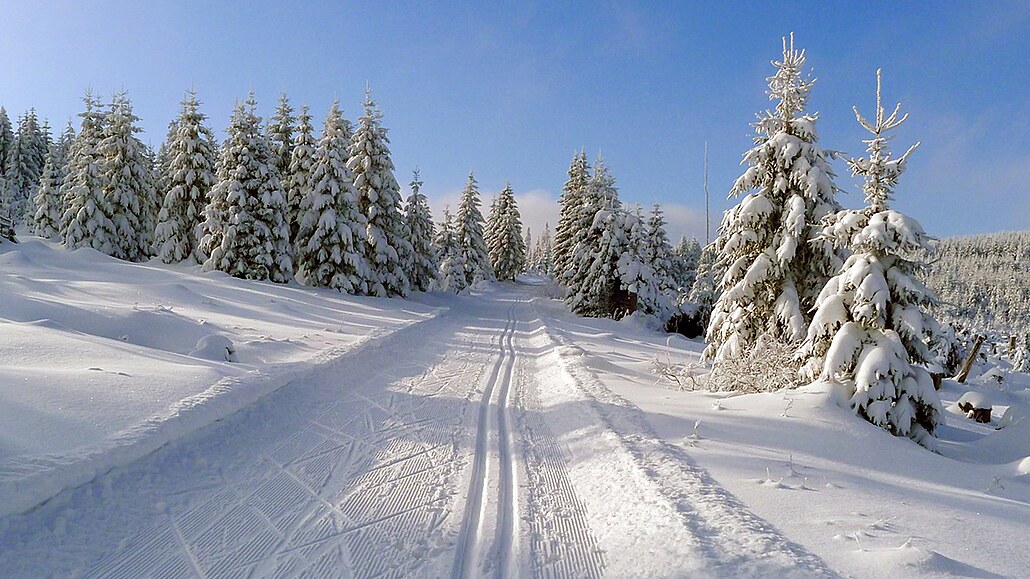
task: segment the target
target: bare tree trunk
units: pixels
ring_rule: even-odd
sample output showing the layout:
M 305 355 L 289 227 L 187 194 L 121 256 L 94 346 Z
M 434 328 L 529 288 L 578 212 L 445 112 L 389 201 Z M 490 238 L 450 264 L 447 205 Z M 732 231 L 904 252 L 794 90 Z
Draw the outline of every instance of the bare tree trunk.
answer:
M 979 335 L 976 339 L 973 346 L 958 375 L 956 378 L 959 383 L 964 383 L 971 369 L 973 363 L 985 339 L 984 335 Z

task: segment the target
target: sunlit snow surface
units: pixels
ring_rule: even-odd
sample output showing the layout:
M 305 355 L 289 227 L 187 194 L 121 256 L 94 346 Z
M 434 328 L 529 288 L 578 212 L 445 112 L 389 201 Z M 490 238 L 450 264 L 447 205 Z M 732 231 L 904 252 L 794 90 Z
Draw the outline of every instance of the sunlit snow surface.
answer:
M 570 317 L 544 280 L 525 278 L 518 284 L 485 284 L 464 297 L 429 293 L 412 300 L 356 298 L 328 291 L 237 280 L 187 267 L 122 263 L 85 250 L 73 252 L 30 238 L 18 246 L 0 245 L 0 552 L 0 576 L 433 576 L 503 574 L 514 576 L 1022 576 L 1030 566 L 1030 422 L 994 430 L 1008 408 L 1026 408 L 1030 376 L 1009 373 L 1003 385 L 973 377 L 965 387 L 946 381 L 942 394 L 947 416 L 937 455 L 873 427 L 836 404 L 832 385 L 740 397 L 677 390 L 651 373 L 653 359 L 692 362 L 702 344 L 649 331 L 637 318 L 619 322 Z M 968 390 L 984 392 L 996 406 L 992 425 L 974 424 L 952 405 Z M 237 362 L 219 358 L 229 344 Z

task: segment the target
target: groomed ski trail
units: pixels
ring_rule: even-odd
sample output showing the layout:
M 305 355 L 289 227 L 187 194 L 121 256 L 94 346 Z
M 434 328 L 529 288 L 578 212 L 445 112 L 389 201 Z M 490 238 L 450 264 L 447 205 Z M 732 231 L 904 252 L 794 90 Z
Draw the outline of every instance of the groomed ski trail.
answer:
M 746 576 L 832 575 L 823 564 L 750 512 L 680 451 L 657 439 L 638 408 L 611 393 L 574 355 L 536 303 L 537 287 L 496 283 L 469 297 L 447 298 L 450 311 L 372 343 L 355 358 L 344 357 L 273 393 L 256 404 L 51 500 L 30 512 L 0 519 L 0 576 L 163 577 L 459 577 Z

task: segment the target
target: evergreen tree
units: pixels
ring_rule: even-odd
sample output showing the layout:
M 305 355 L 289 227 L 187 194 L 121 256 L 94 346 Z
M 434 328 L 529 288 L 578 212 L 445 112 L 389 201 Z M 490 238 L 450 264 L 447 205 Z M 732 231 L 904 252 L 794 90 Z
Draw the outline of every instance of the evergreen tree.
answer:
M 27 217 L 31 216 L 31 204 L 36 195 L 45 162 L 47 146 L 34 109 L 31 109 L 19 119 L 19 127 L 5 161 L 6 165 L 6 189 L 0 203 L 6 210 L 16 223 L 24 222 Z
M 59 238 L 63 199 L 60 191 L 63 180 L 63 168 L 56 159 L 57 148 L 55 145 L 47 155 L 43 173 L 40 184 L 34 203 L 36 208 L 33 218 L 33 228 L 36 234 L 44 238 L 55 239 Z
M 7 172 L 7 161 L 14 146 L 15 138 L 12 125 L 6 109 L 0 105 L 0 193 L 4 192 L 2 186 L 8 177 Z
M 311 173 L 314 162 L 314 153 L 316 146 L 308 108 L 305 104 L 297 118 L 298 122 L 297 132 L 294 141 L 287 175 L 284 179 L 287 186 L 287 218 L 291 232 L 291 240 L 294 240 L 295 252 L 297 252 L 297 239 L 299 227 L 300 207 L 301 200 L 308 194 L 311 183 Z M 338 154 L 345 164 L 349 155 L 346 148 Z M 349 147 L 350 134 L 349 127 L 344 125 L 345 134 L 341 138 L 345 138 Z
M 71 149 L 74 143 L 76 136 L 75 130 L 71 120 L 69 120 L 64 131 L 55 144 L 55 163 L 61 167 L 62 174 L 67 171 L 67 165 Z
M 216 179 L 206 211 L 205 235 L 201 245 L 209 256 L 204 265 L 205 270 L 218 269 L 236 277 L 286 282 L 292 274 L 288 227 L 284 218 L 286 201 L 268 144 L 260 129 L 260 117 L 256 116 L 254 98 L 252 93 L 246 104 L 240 103 L 235 108 L 218 164 Z
M 622 277 L 619 266 L 619 258 L 630 250 L 626 232 L 626 214 L 620 207 L 609 207 L 597 212 L 594 220 L 587 232 L 586 239 L 578 244 L 569 269 L 572 273 L 569 286 L 571 291 L 566 300 L 572 312 L 578 315 L 596 317 L 621 317 L 629 305 L 629 293 L 621 289 Z
M 399 186 L 393 174 L 394 167 L 388 146 L 387 130 L 381 126 L 382 114 L 371 97 L 371 91 L 367 89 L 363 113 L 352 139 L 348 166 L 354 175 L 354 185 L 358 192 L 358 206 L 367 221 L 365 236 L 365 255 L 370 267 L 367 291 L 372 295 L 384 296 L 407 295 L 410 285 L 406 272 L 412 253 L 411 245 L 406 236 L 403 216 L 400 210 L 401 196 Z
M 692 238 L 688 241 L 685 235 L 681 235 L 680 240 L 672 251 L 671 274 L 681 294 L 688 294 L 693 286 L 698 273 L 699 263 L 702 249 L 696 238 Z
M 133 113 L 131 104 L 125 93 L 116 94 L 106 117 L 103 137 L 96 148 L 100 159 L 100 179 L 104 197 L 111 211 L 110 218 L 115 229 L 116 249 L 112 256 L 132 261 L 142 261 L 149 256 L 153 234 L 147 214 L 155 194 L 151 161 L 146 157 L 146 147 L 134 135 L 140 130 L 134 123 L 139 119 Z
M 466 275 L 465 256 L 455 221 L 448 207 L 444 212 L 444 219 L 434 244 L 437 250 L 437 254 L 440 267 L 437 285 L 440 290 L 458 293 L 468 286 Z
M 533 239 L 530 226 L 527 226 L 525 232 L 523 243 L 526 252 L 525 269 L 526 273 L 536 273 L 535 252 L 534 253 Z
M 829 280 L 818 297 L 816 313 L 798 356 L 805 361 L 800 374 L 805 381 L 819 378 L 841 383 L 850 390 L 852 409 L 874 424 L 927 445 L 941 419 L 942 407 L 926 368 L 932 357 L 925 342 L 925 329 L 934 322 L 925 310 L 936 298 L 915 276 L 923 264 L 910 258 L 930 248 L 930 239 L 916 221 L 888 207 L 898 180 L 918 143 L 897 159 L 890 156 L 887 133 L 902 124 L 908 115 L 898 117 L 900 105 L 887 117 L 880 100 L 880 75 L 878 70 L 876 116 L 872 123 L 855 110 L 858 122 L 874 136 L 866 141 L 870 157 L 849 160 L 854 175 L 864 177 L 865 208 L 857 210 L 844 210 L 827 217 L 820 239 L 854 251 L 834 278 Z
M 576 247 L 582 240 L 586 232 L 593 224 L 592 215 L 590 220 L 584 222 L 583 214 L 580 210 L 582 197 L 591 179 L 590 169 L 584 150 L 574 155 L 568 171 L 568 180 L 563 187 L 563 191 L 559 199 L 559 220 L 555 230 L 552 253 L 553 265 L 556 279 L 563 284 L 572 273 L 569 269 L 572 263 Z
M 789 46 L 784 38 L 782 61 L 774 62 L 778 72 L 769 79 L 769 97 L 778 102 L 775 111 L 760 115 L 756 126 L 755 146 L 743 156 L 749 167 L 735 183 L 730 195 L 747 193 L 738 205 L 725 213 L 716 244 L 719 253 L 717 269 L 726 272 L 721 281 L 722 292 L 714 306 L 708 328 L 706 358 L 714 359 L 717 365 L 728 358 L 745 359 L 763 335 L 780 342 L 791 343 L 803 341 L 813 305 L 821 287 L 841 263 L 829 240 L 812 240 L 822 219 L 840 208 L 833 197 L 837 190 L 828 154 L 816 145 L 815 115 L 804 112 L 814 82 L 803 77 L 804 51 L 794 50 L 792 35 Z
M 470 172 L 468 183 L 463 191 L 457 214 L 456 233 L 462 253 L 462 260 L 465 270 L 465 287 L 470 286 L 481 281 L 493 279 L 493 273 L 491 269 L 489 255 L 484 236 L 484 222 L 480 207 L 480 201 L 477 184 L 472 172 Z
M 510 184 L 506 184 L 505 188 L 500 193 L 495 201 L 493 212 L 497 215 L 491 219 L 494 230 L 489 237 L 490 244 L 488 248 L 491 264 L 497 279 L 504 281 L 512 281 L 525 270 L 526 256 L 526 248 L 522 235 L 522 227 L 521 218 Z
M 295 124 L 299 119 L 293 116 L 294 109 L 290 105 L 287 93 L 282 91 L 275 113 L 271 118 L 266 128 L 269 143 L 274 164 L 284 184 L 289 182 L 289 173 L 292 157 L 292 151 L 294 140 Z
M 117 231 L 112 220 L 113 209 L 104 193 L 101 172 L 102 158 L 98 150 L 104 131 L 104 116 L 98 109 L 100 102 L 88 91 L 84 97 L 85 111 L 79 115 L 82 119 L 80 130 L 70 151 L 67 173 L 61 188 L 65 210 L 62 216 L 61 235 L 64 244 L 70 249 L 90 247 L 108 255 L 115 255 L 120 249 Z
M 549 223 L 545 223 L 544 231 L 537 242 L 537 255 L 536 260 L 538 272 L 543 275 L 553 275 L 554 269 L 552 255 L 552 247 Z
M 1012 359 L 1013 370 L 1017 372 L 1030 373 L 1030 333 L 1025 333 L 1017 342 L 1016 350 Z
M 420 179 L 418 168 L 413 171 L 413 178 L 410 185 L 412 193 L 407 199 L 405 216 L 413 251 L 412 269 L 409 275 L 413 290 L 427 292 L 433 285 L 439 270 L 439 264 L 437 251 L 433 244 L 436 233 L 429 206 L 427 197 L 420 192 L 423 183 Z
M 363 239 L 366 221 L 358 208 L 358 194 L 353 183 L 353 176 L 347 164 L 350 141 L 349 128 L 340 111 L 338 103 L 334 101 L 325 121 L 321 137 L 311 160 L 308 186 L 298 189 L 305 192 L 298 204 L 298 234 L 295 241 L 298 278 L 307 285 L 329 287 L 349 293 L 365 293 L 369 267 L 363 253 Z M 302 154 L 293 156 L 300 168 L 304 158 Z
M 639 296 L 638 309 L 655 316 L 664 321 L 670 318 L 679 300 L 679 286 L 673 276 L 672 249 L 665 229 L 666 221 L 660 207 L 656 202 L 646 223 L 643 227 L 644 237 L 642 241 L 643 259 L 649 266 L 652 275 L 647 296 Z
M 187 260 L 202 264 L 207 258 L 199 243 L 203 235 L 204 210 L 207 203 L 209 193 L 215 182 L 215 168 L 217 153 L 212 147 L 212 132 L 204 123 L 207 117 L 199 111 L 200 103 L 192 89 L 183 101 L 179 117 L 173 124 L 174 132 L 162 147 L 163 155 L 159 153 L 157 165 L 165 177 L 159 191 L 163 193 L 163 201 L 155 233 L 155 246 L 158 257 L 167 264 Z

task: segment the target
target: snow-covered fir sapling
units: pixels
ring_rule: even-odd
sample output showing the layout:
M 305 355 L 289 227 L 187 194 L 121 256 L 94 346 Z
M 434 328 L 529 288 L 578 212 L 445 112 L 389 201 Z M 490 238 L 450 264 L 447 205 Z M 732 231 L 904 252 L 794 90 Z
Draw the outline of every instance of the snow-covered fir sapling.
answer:
M 580 243 L 593 222 L 593 215 L 586 221 L 581 210 L 583 196 L 591 180 L 591 168 L 587 161 L 585 151 L 580 151 L 573 156 L 568 172 L 568 177 L 559 200 L 559 218 L 553 238 L 552 259 L 555 279 L 564 284 L 571 275 L 570 269 L 574 256 L 576 246 Z
M 441 290 L 457 293 L 468 287 L 466 276 L 465 257 L 460 241 L 456 223 L 448 207 L 446 207 L 439 232 L 434 242 L 437 252 L 437 258 L 440 263 L 436 286 Z
M 834 155 L 818 147 L 815 124 L 819 115 L 805 111 L 814 81 L 804 75 L 805 52 L 794 48 L 792 34 L 789 43 L 784 37 L 782 60 L 773 63 L 777 70 L 769 80 L 769 98 L 777 102 L 775 110 L 762 113 L 755 125 L 754 147 L 743 156 L 748 168 L 735 182 L 730 193 L 731 197 L 748 192 L 738 204 L 724 214 L 719 236 L 714 244 L 718 253 L 716 269 L 725 272 L 720 283 L 722 291 L 714 305 L 706 335 L 708 346 L 703 357 L 714 361 L 713 374 L 720 371 L 719 365 L 731 359 L 745 359 L 760 341 L 776 340 L 789 344 L 802 342 L 818 292 L 841 263 L 837 250 L 826 240 L 813 241 L 823 218 L 841 208 L 834 198 L 837 191 L 829 159 Z
M 900 436 L 908 436 L 925 446 L 932 446 L 934 432 L 941 420 L 942 406 L 925 367 L 932 357 L 925 341 L 926 328 L 934 322 L 926 310 L 935 301 L 932 294 L 915 275 L 924 265 L 915 257 L 930 248 L 931 239 L 915 220 L 888 207 L 898 180 L 916 143 L 898 158 L 890 156 L 888 132 L 902 124 L 908 116 L 899 116 L 900 104 L 887 116 L 881 105 L 880 74 L 878 70 L 876 116 L 871 122 L 855 110 L 857 121 L 874 136 L 866 141 L 870 157 L 848 160 L 854 175 L 863 177 L 866 208 L 841 211 L 827 218 L 820 239 L 853 252 L 835 277 L 829 280 L 818 297 L 817 310 L 798 358 L 804 362 L 800 374 L 805 381 L 824 379 L 844 385 L 848 390 L 852 409 L 870 422 Z
M 1026 333 L 1017 340 L 1015 351 L 1012 358 L 1013 370 L 1014 372 L 1030 373 L 1030 333 Z
M 98 148 L 104 131 L 104 115 L 99 111 L 100 103 L 88 90 L 84 97 L 85 111 L 79 115 L 82 119 L 80 130 L 70 150 L 66 176 L 61 188 L 65 208 L 61 223 L 61 239 L 68 249 L 88 247 L 113 256 L 117 249 L 117 234 L 111 217 L 113 210 L 102 189 L 101 158 Z

